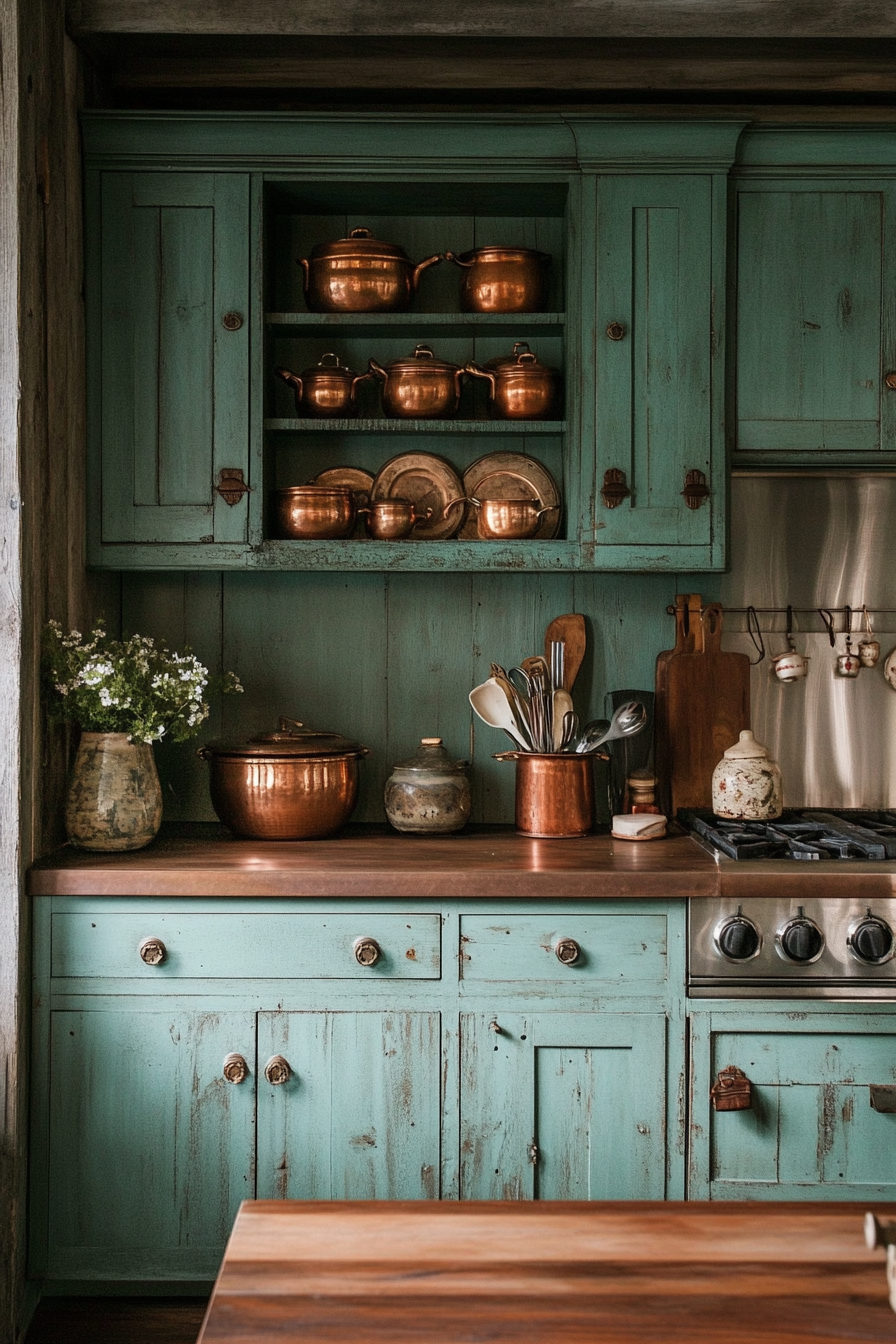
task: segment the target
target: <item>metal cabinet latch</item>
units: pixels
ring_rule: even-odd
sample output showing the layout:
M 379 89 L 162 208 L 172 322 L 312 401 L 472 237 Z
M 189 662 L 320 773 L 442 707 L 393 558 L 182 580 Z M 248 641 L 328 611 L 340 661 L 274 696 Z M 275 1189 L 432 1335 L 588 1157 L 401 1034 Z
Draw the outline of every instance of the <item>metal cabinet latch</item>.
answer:
M 533 1165 L 537 1164 L 539 1160 L 539 1149 L 536 1140 L 533 1138 L 527 1147 L 527 1154 L 529 1163 Z
M 252 488 L 245 482 L 243 469 L 233 468 L 222 468 L 219 473 L 218 480 L 215 491 L 224 501 L 227 505 L 232 507 L 239 503 L 244 494 L 251 492 Z
M 722 1070 L 710 1090 L 710 1098 L 713 1109 L 717 1111 L 732 1111 L 752 1108 L 752 1084 L 743 1071 L 736 1066 L 732 1065 Z

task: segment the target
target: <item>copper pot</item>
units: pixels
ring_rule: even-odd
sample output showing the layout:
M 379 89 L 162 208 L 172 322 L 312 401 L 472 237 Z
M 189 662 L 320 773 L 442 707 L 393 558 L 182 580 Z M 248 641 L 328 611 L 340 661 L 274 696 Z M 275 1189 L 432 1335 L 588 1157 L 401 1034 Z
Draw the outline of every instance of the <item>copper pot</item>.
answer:
M 515 822 L 517 831 L 525 835 L 540 837 L 572 837 L 586 834 L 594 828 L 595 798 L 593 763 L 590 757 L 573 753 L 511 753 L 516 760 Z
M 526 342 L 515 342 L 511 356 L 490 360 L 483 368 L 471 361 L 466 366 L 466 372 L 474 377 L 487 380 L 490 385 L 490 404 L 493 412 L 498 418 L 526 420 L 548 419 L 554 414 L 558 399 L 560 376 L 558 371 L 540 363 Z
M 503 540 L 526 539 L 533 537 L 538 530 L 541 517 L 552 510 L 550 506 L 540 507 L 540 501 L 507 498 L 483 499 L 470 497 L 451 501 L 445 506 L 444 515 L 459 502 L 469 502 L 478 509 L 477 529 L 480 539 L 491 540 Z
M 356 503 L 352 489 L 348 486 L 336 486 L 330 487 L 306 485 L 276 489 L 275 494 L 278 531 L 282 537 L 292 539 L 329 539 L 348 537 L 352 532 L 356 516 Z
M 278 731 L 243 741 L 211 742 L 196 753 L 210 764 L 210 790 L 213 807 L 220 820 L 238 836 L 251 839 L 294 840 L 322 838 L 338 831 L 348 820 L 357 802 L 359 761 L 369 753 L 367 748 L 338 734 L 314 732 L 293 719 L 281 718 Z
M 418 344 L 410 357 L 392 361 L 383 368 L 373 359 L 369 359 L 369 371 L 383 383 L 381 394 L 383 413 L 390 418 L 405 418 L 426 419 L 454 417 L 458 409 L 462 382 L 466 371 L 460 367 L 437 359 L 429 346 Z
M 375 239 L 368 228 L 356 228 L 345 238 L 314 247 L 309 258 L 298 259 L 304 274 L 304 290 L 307 307 L 313 312 L 390 312 L 407 310 L 417 289 L 420 277 L 424 270 L 444 259 L 442 254 L 435 254 L 414 265 L 400 246 Z
M 547 267 L 551 259 L 549 254 L 526 248 L 492 246 L 477 248 L 459 255 L 449 251 L 444 258 L 464 269 L 460 292 L 461 306 L 465 311 L 503 313 L 542 311 L 545 302 L 547 283 Z
M 409 536 L 417 522 L 430 519 L 433 511 L 428 507 L 424 513 L 417 513 L 414 504 L 409 500 L 399 497 L 395 497 L 373 502 L 359 511 L 367 516 L 367 528 L 372 538 L 383 540 L 399 539 Z
M 296 412 L 299 417 L 351 417 L 357 414 L 356 391 L 358 384 L 370 380 L 371 374 L 357 375 L 350 369 L 343 365 L 333 352 L 323 354 L 318 364 L 305 370 L 300 376 L 284 368 L 276 368 L 275 374 L 294 388 Z

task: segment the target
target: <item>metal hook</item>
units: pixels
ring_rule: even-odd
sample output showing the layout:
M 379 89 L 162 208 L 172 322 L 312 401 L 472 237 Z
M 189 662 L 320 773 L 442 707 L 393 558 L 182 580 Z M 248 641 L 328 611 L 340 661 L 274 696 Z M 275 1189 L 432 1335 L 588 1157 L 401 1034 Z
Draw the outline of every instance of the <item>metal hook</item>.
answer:
M 870 641 L 873 637 L 873 628 L 870 616 L 867 607 L 864 603 L 862 609 L 865 624 L 866 636 Z
M 788 603 L 786 611 L 786 636 L 788 647 L 792 653 L 796 651 L 792 633 L 793 627 L 793 607 Z
M 847 637 L 847 642 L 849 642 L 849 638 L 851 634 L 852 618 L 852 610 L 850 606 L 846 605 L 844 609 L 845 632 Z
M 834 629 L 834 619 L 830 610 L 818 608 L 818 613 L 822 620 L 827 630 L 831 648 L 836 648 L 836 637 Z
M 751 661 L 752 667 L 759 664 L 766 658 L 766 650 L 760 627 L 758 616 L 755 607 L 747 606 L 747 631 L 759 655 L 757 659 Z

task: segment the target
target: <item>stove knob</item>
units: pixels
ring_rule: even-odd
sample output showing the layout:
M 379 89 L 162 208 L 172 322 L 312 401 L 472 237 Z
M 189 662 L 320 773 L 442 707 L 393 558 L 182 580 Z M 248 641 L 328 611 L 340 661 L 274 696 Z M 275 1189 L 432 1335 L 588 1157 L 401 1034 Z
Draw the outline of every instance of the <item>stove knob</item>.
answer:
M 739 914 L 723 921 L 716 931 L 715 936 L 716 947 L 723 957 L 732 962 L 748 961 L 757 956 L 761 947 L 761 936 L 759 930 L 748 918 Z
M 894 950 L 894 941 L 892 929 L 882 920 L 872 915 L 868 913 L 850 933 L 847 939 L 847 947 L 859 961 L 871 964 L 880 964 L 890 959 Z
M 776 939 L 779 952 L 784 959 L 799 964 L 810 964 L 818 960 L 824 950 L 824 936 L 816 924 L 801 914 L 785 925 L 778 933 Z

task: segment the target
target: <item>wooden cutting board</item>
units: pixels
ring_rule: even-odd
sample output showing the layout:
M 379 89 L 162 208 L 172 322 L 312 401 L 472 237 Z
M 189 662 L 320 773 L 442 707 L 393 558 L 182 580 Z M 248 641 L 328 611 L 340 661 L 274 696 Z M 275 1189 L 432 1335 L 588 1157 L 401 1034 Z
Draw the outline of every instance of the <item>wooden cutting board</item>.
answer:
M 721 604 L 710 604 L 700 613 L 700 595 L 692 594 L 676 598 L 676 647 L 658 655 L 656 683 L 656 750 L 661 806 L 671 817 L 684 807 L 711 807 L 711 783 L 713 771 L 725 750 L 737 741 L 740 731 L 750 727 L 750 661 L 746 654 L 721 651 L 723 616 Z

